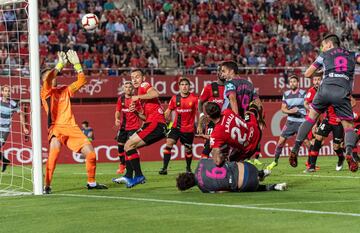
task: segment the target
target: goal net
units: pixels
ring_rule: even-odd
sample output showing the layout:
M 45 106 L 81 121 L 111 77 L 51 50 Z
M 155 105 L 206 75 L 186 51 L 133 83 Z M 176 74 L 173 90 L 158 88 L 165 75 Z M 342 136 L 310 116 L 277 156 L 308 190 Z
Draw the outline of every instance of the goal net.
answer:
M 41 194 L 41 182 L 42 178 L 41 169 L 41 137 L 40 112 L 39 87 L 40 83 L 39 76 L 39 63 L 38 52 L 31 56 L 30 50 L 36 52 L 37 36 L 34 38 L 34 31 L 31 32 L 30 25 L 37 24 L 37 18 L 31 22 L 29 11 L 31 9 L 29 5 L 35 3 L 37 8 L 36 0 L 23 1 L 15 0 L 0 0 L 0 88 L 1 86 L 0 112 L 0 196 L 28 194 Z M 34 119 L 37 125 L 33 128 Z M 36 167 L 32 164 L 36 161 Z M 37 26 L 35 32 L 37 33 Z

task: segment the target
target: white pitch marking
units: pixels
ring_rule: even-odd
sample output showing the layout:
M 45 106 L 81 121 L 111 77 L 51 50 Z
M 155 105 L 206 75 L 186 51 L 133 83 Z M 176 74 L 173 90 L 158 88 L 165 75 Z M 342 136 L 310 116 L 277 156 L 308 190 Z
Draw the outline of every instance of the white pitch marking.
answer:
M 335 203 L 347 203 L 360 202 L 360 200 L 336 200 L 332 201 L 317 201 L 293 202 L 289 202 L 271 203 L 249 204 L 246 205 L 254 206 L 258 206 L 275 205 L 283 205 L 300 204 L 318 204 Z
M 356 176 L 357 177 L 353 176 L 332 176 L 322 175 L 318 175 L 312 174 L 314 175 L 297 174 L 289 174 L 286 176 L 301 177 L 312 177 L 327 178 L 338 178 L 353 179 L 360 179 L 360 177 Z
M 261 210 L 268 211 L 291 212 L 310 214 L 333 215 L 341 216 L 345 216 L 360 217 L 360 213 L 335 212 L 323 211 L 312 210 L 294 209 L 272 208 L 268 207 L 260 207 L 244 205 L 235 205 L 225 204 L 213 203 L 191 202 L 187 201 L 165 200 L 160 199 L 142 198 L 128 197 L 124 197 L 116 196 L 118 197 L 110 196 L 87 195 L 73 194 L 52 194 L 52 196 L 56 196 L 79 197 L 93 198 L 110 199 L 126 200 L 139 201 L 149 202 L 166 203 L 173 204 L 188 205 L 203 206 L 222 207 L 231 208 L 246 209 Z

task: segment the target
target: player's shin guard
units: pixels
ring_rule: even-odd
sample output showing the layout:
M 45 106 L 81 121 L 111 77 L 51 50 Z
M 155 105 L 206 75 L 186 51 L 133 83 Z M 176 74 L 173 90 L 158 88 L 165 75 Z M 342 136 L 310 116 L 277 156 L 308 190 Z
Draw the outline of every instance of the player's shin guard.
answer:
M 280 144 L 276 146 L 275 153 L 275 161 L 277 164 L 282 151 L 284 145 L 282 143 L 280 146 Z
M 96 170 L 96 155 L 94 151 L 92 151 L 87 154 L 86 155 L 86 167 L 88 179 L 87 178 L 88 183 L 92 183 L 96 182 L 95 178 Z
M 352 157 L 352 151 L 356 144 L 358 138 L 356 133 L 355 132 L 353 128 L 348 128 L 350 129 L 345 129 L 345 141 L 346 155 L 351 155 Z M 352 158 L 355 160 L 359 160 L 358 159 L 357 155 L 356 158 Z
M 163 162 L 163 169 L 166 170 L 170 161 L 171 157 L 171 153 L 172 147 L 170 147 L 166 146 L 163 151 L 163 157 L 164 155 Z
M 143 176 L 143 175 L 140 164 L 140 158 L 136 149 L 132 149 L 128 151 L 126 151 L 126 155 L 127 155 L 133 169 L 134 169 L 135 175 L 136 176 Z
M 50 149 L 49 155 L 48 158 L 46 165 L 45 180 L 45 186 L 50 186 L 51 184 L 52 179 L 54 171 L 56 167 L 56 163 L 60 152 L 60 149 L 56 148 L 54 149 Z
M 292 152 L 296 153 L 297 154 L 301 145 L 305 139 L 312 128 L 316 121 L 308 117 L 306 117 L 306 119 L 301 125 L 299 128 L 297 135 L 296 141 L 294 146 L 292 150 Z

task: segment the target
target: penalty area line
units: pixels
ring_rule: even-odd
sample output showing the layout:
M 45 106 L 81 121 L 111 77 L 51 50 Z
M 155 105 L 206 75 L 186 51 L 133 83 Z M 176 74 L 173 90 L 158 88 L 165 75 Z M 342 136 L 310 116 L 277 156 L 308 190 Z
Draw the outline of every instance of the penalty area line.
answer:
M 350 176 L 334 176 L 322 175 L 308 174 L 310 175 L 302 174 L 289 174 L 286 176 L 299 177 L 311 177 L 328 178 L 337 178 L 354 179 L 360 179 L 360 177 Z
M 289 212 L 309 214 L 325 215 L 348 216 L 356 217 L 360 217 L 360 213 L 335 212 L 327 211 L 308 210 L 300 209 L 279 208 L 265 207 L 254 206 L 244 205 L 236 205 L 226 204 L 214 203 L 192 202 L 188 201 L 166 200 L 162 199 L 142 198 L 131 197 L 113 196 L 88 195 L 75 194 L 52 194 L 51 196 L 77 197 L 93 198 L 104 199 L 108 199 L 138 201 L 148 202 L 161 203 L 184 205 L 202 206 L 219 207 L 229 208 L 246 209 L 266 211 Z

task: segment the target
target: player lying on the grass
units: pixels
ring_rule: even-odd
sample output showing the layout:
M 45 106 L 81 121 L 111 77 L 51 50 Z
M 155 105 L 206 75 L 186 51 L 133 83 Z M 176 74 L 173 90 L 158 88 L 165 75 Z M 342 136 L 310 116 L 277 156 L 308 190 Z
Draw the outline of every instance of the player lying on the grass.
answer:
M 115 126 L 119 128 L 116 139 L 118 143 L 118 151 L 119 155 L 120 163 L 119 167 L 116 173 L 119 174 L 123 174 L 125 170 L 126 166 L 131 166 L 130 163 L 125 154 L 124 147 L 126 141 L 140 128 L 141 124 L 141 120 L 146 120 L 142 114 L 142 109 L 139 101 L 133 102 L 131 98 L 134 88 L 131 81 L 126 81 L 123 85 L 124 94 L 119 97 L 116 107 L 115 116 Z
M 231 110 L 227 109 L 221 113 L 220 107 L 215 103 L 208 102 L 205 106 L 205 111 L 208 117 L 215 125 L 214 129 L 210 137 L 210 145 L 212 149 L 212 155 L 216 164 L 219 165 L 227 158 L 231 161 L 243 161 L 250 158 L 255 153 L 258 144 L 261 139 L 261 131 L 258 124 L 265 124 L 263 117 L 262 108 L 254 103 L 250 103 L 249 109 L 245 114 L 245 119 L 242 119 Z
M 192 145 L 194 140 L 195 132 L 195 128 L 194 128 L 197 109 L 198 97 L 191 93 L 190 92 L 190 81 L 185 77 L 181 77 L 178 82 L 180 91 L 179 94 L 173 96 L 170 101 L 168 108 L 165 112 L 165 118 L 170 122 L 171 112 L 175 110 L 175 119 L 173 124 L 170 130 L 167 135 L 166 146 L 163 152 L 164 156 L 163 161 L 163 168 L 159 172 L 160 175 L 167 175 L 167 170 L 171 157 L 171 151 L 174 144 L 176 144 L 179 139 L 181 143 L 185 146 L 186 162 L 186 171 L 191 173 L 191 164 L 193 155 L 192 152 Z
M 146 179 L 142 172 L 140 164 L 140 158 L 137 149 L 141 148 L 141 147 L 150 145 L 166 137 L 166 123 L 163 111 L 158 98 L 160 93 L 149 83 L 145 81 L 145 76 L 141 69 L 136 69 L 131 71 L 131 78 L 133 86 L 137 89 L 137 95 L 132 96 L 132 101 L 140 101 L 143 107 L 145 117 L 146 117 L 144 125 L 126 141 L 124 148 L 125 152 L 131 166 L 127 166 L 126 173 L 123 177 L 113 179 L 113 182 L 120 183 L 125 183 L 127 188 L 131 188 L 136 185 L 145 183 Z M 134 172 L 136 176 L 132 176 Z
M 253 165 L 247 162 L 226 162 L 220 167 L 216 165 L 212 159 L 201 159 L 198 164 L 195 173 L 183 173 L 179 174 L 176 180 L 177 188 L 182 191 L 189 189 L 192 187 L 197 186 L 204 193 L 223 192 L 227 191 L 230 192 L 245 192 L 268 191 L 276 190 L 279 191 L 283 191 L 287 189 L 287 184 L 285 183 L 260 185 L 258 181 L 263 181 L 265 177 L 264 171 L 260 171 Z
M 25 117 L 24 112 L 22 112 L 20 107 L 17 101 L 10 99 L 11 90 L 9 85 L 4 85 L 1 87 L 0 108 L 0 115 L 1 113 L 0 122 L 0 149 L 4 146 L 10 133 L 12 121 L 12 117 L 15 112 L 20 113 L 20 122 L 22 130 L 26 136 L 30 133 L 25 123 Z M 1 172 L 4 172 L 11 161 L 3 155 L 0 150 L 0 161 L 2 162 Z
M 96 155 L 93 146 L 86 136 L 85 136 L 76 123 L 75 118 L 72 112 L 70 99 L 86 82 L 86 78 L 83 72 L 77 53 L 70 49 L 66 54 L 63 52 L 58 52 L 58 62 L 55 68 L 47 69 L 42 72 L 42 76 L 43 84 L 41 90 L 41 96 L 42 104 L 46 112 L 48 121 L 48 140 L 50 144 L 49 155 L 48 160 L 46 164 L 44 193 L 49 194 L 51 193 L 51 184 L 56 164 L 60 151 L 61 146 L 64 145 L 76 153 L 80 152 L 86 157 L 87 183 L 87 189 L 108 189 L 105 185 L 97 183 L 95 179 L 96 171 Z M 77 80 L 69 85 L 58 87 L 57 84 L 57 75 L 66 64 L 68 60 L 71 63 L 77 73 Z
M 297 158 L 300 147 L 306 137 L 320 115 L 331 105 L 333 106 L 337 117 L 341 120 L 345 133 L 345 151 L 346 157 L 350 170 L 354 172 L 358 170 L 358 165 L 359 157 L 351 152 L 355 146 L 357 138 L 357 135 L 354 130 L 353 117 L 353 113 L 351 105 L 350 97 L 352 93 L 355 66 L 360 63 L 360 54 L 348 50 L 341 47 L 341 43 L 339 37 L 334 34 L 332 34 L 325 36 L 321 43 L 322 52 L 316 59 L 312 65 L 306 70 L 304 76 L 309 79 L 318 69 L 324 68 L 324 77 L 321 83 L 318 91 L 311 105 L 311 107 L 309 114 L 299 128 L 295 144 L 289 156 L 289 162 L 292 167 L 297 167 Z

